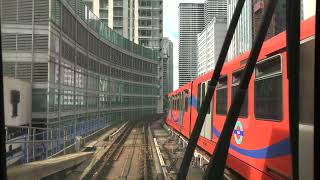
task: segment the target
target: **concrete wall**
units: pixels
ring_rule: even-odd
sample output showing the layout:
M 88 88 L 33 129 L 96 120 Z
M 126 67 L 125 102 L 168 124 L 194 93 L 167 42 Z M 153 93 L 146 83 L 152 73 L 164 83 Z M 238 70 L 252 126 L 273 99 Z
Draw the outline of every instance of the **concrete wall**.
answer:
M 32 102 L 31 85 L 29 82 L 12 78 L 10 77 L 4 77 L 4 98 L 5 120 L 5 124 L 8 125 L 22 125 L 29 124 L 31 121 L 31 112 L 32 108 L 31 103 Z M 20 91 L 20 101 L 18 104 L 18 114 L 16 117 L 12 117 L 12 111 L 13 107 L 11 103 L 11 91 L 14 90 Z

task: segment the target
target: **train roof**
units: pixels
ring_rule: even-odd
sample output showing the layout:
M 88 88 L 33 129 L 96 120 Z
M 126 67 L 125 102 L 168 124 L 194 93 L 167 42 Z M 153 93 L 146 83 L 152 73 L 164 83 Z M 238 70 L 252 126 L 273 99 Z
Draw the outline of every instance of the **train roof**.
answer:
M 180 87 L 177 89 L 167 94 L 167 96 L 174 95 L 181 92 L 186 89 L 190 89 L 191 87 L 192 81 L 189 82 L 181 87 Z

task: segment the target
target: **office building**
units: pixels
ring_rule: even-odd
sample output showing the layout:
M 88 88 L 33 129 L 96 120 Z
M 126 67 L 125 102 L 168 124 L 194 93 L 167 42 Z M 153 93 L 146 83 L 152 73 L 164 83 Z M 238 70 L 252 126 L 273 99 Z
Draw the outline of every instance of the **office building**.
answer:
M 99 16 L 100 19 L 112 29 L 117 32 L 121 35 L 136 43 L 152 49 L 159 50 L 161 45 L 161 40 L 163 36 L 163 5 L 162 0 L 152 0 L 154 1 L 146 0 L 86 0 L 88 4 L 92 7 L 94 13 Z
M 1 24 L 3 56 L 3 72 L 4 76 L 27 81 L 31 83 L 32 91 L 32 122 L 32 126 L 48 128 L 48 136 L 43 137 L 57 140 L 53 147 L 45 143 L 46 155 L 50 156 L 60 151 L 64 147 L 74 144 L 75 136 L 87 136 L 116 122 L 138 119 L 146 115 L 157 113 L 159 95 L 158 52 L 134 43 L 125 38 L 103 24 L 85 5 L 81 0 L 48 0 L 18 1 L 14 2 L 1 0 Z M 64 137 L 68 140 L 62 145 Z
M 162 53 L 161 51 L 163 62 L 163 89 L 164 95 L 172 91 L 173 91 L 173 44 L 171 40 L 166 37 L 164 37 L 162 41 Z
M 180 3 L 179 8 L 179 85 L 180 87 L 192 80 L 197 76 L 197 35 L 203 31 L 204 27 L 204 3 Z
M 240 16 L 235 33 L 230 45 L 227 60 L 229 61 L 233 59 L 235 57 L 241 54 L 250 49 L 251 49 L 252 43 L 252 5 L 252 1 L 245 1 L 245 3 Z M 235 9 L 236 3 L 237 5 L 238 0 L 228 0 L 228 12 L 227 21 L 228 27 Z
M 224 39 L 226 34 L 227 28 L 226 19 L 217 19 L 213 18 L 212 20 L 198 36 L 197 45 L 198 43 L 198 49 L 197 47 L 198 53 L 197 52 L 198 58 L 198 76 L 200 76 L 208 72 L 209 71 L 214 69 L 219 56 Z
M 214 17 L 217 19 L 227 19 L 227 0 L 205 0 L 204 4 L 205 18 L 205 25 L 208 25 Z

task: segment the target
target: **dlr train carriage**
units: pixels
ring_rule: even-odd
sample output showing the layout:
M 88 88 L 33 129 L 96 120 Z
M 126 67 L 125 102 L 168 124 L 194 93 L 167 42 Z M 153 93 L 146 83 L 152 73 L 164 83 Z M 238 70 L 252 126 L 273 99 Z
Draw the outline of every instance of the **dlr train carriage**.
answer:
M 288 61 L 286 50 L 286 33 L 283 32 L 266 41 L 265 41 L 261 50 L 255 70 L 251 79 L 243 105 L 232 136 L 227 163 L 228 168 L 247 179 L 291 179 L 292 176 L 289 132 L 289 103 L 287 71 L 287 65 Z M 301 179 L 313 179 L 313 144 L 314 72 L 314 49 L 315 17 L 306 20 L 301 23 L 300 70 L 300 107 L 299 137 L 300 145 L 299 152 L 299 162 L 306 162 L 304 166 L 299 169 Z M 205 120 L 198 142 L 198 147 L 206 152 L 211 156 L 224 125 L 228 109 L 239 86 L 241 73 L 243 72 L 246 63 L 249 56 L 249 51 L 226 63 L 223 68 L 212 100 L 210 109 L 207 114 Z M 202 101 L 205 96 L 208 83 L 214 71 L 212 71 L 202 76 L 197 78 L 174 91 L 168 94 L 169 108 L 168 113 L 165 119 L 167 125 L 186 139 L 189 138 L 195 123 Z

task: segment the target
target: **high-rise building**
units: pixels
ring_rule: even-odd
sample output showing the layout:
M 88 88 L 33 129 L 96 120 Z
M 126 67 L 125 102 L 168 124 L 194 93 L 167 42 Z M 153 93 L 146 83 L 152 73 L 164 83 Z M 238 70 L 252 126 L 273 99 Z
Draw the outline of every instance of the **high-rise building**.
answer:
M 163 62 L 163 94 L 166 94 L 172 91 L 173 91 L 173 44 L 171 40 L 169 38 L 165 37 L 164 37 L 162 41 L 162 53 L 161 51 Z
M 144 116 L 156 113 L 158 109 L 157 103 L 159 99 L 159 80 L 158 69 L 159 61 L 157 52 L 134 43 L 123 37 L 106 26 L 79 0 L 48 0 L 16 1 L 0 0 L 0 7 L 3 60 L 3 75 L 30 82 L 32 90 L 31 105 L 32 110 L 31 114 L 33 126 L 49 128 L 45 134 L 50 134 L 49 130 L 54 130 L 52 135 L 42 137 L 56 142 L 53 148 L 48 142 L 45 146 L 48 157 L 61 151 L 63 146 L 69 146 L 73 144 L 76 136 L 85 137 L 116 122 L 138 119 Z M 68 141 L 59 141 L 62 139 L 68 139 Z
M 100 19 L 110 27 L 121 35 L 136 43 L 155 50 L 160 50 L 161 42 L 163 35 L 163 0 L 100 0 L 86 0 L 88 5 L 91 5 L 94 13 L 98 15 Z
M 211 21 L 199 35 L 198 33 L 198 40 L 197 42 L 198 46 L 197 51 L 198 49 L 197 57 L 198 55 L 198 76 L 200 76 L 206 73 L 211 70 L 213 70 L 216 64 L 226 33 L 227 29 L 226 19 L 219 19 L 213 18 Z
M 198 67 L 197 65 L 198 70 L 197 74 L 199 76 L 213 69 L 214 69 L 226 33 L 227 27 L 227 1 L 223 0 L 205 0 L 204 4 L 204 8 L 205 28 L 199 35 L 198 33 L 198 39 L 197 43 L 198 47 Z
M 286 0 L 279 0 L 273 16 L 269 26 L 267 34 L 265 40 L 266 40 L 274 36 L 283 31 L 285 31 L 286 27 Z M 253 26 L 252 24 L 253 30 L 253 39 L 256 37 L 264 14 L 268 5 L 269 1 L 270 0 L 253 0 L 252 3 L 252 20 Z
M 163 37 L 163 0 L 86 0 L 88 5 L 92 7 L 94 13 L 99 15 L 99 18 L 112 29 L 129 40 L 148 48 L 159 51 L 161 48 L 161 40 Z M 163 93 L 162 95 L 163 89 L 161 81 L 163 81 L 162 68 L 159 68 L 159 76 L 160 88 L 159 86 L 160 95 L 159 99 L 162 99 Z M 162 107 L 162 100 L 159 100 L 159 107 Z M 159 66 L 161 66 L 161 61 L 159 58 Z
M 182 86 L 193 79 L 197 76 L 197 35 L 203 31 L 204 27 L 204 3 L 180 3 L 179 8 L 179 86 Z
M 217 19 L 227 19 L 227 0 L 205 0 L 204 4 L 205 18 L 205 25 L 209 24 L 213 18 L 214 17 Z
M 171 40 L 170 40 L 166 37 L 164 37 L 162 41 L 162 46 L 161 53 L 162 57 L 161 59 L 162 63 L 163 75 L 163 79 L 162 83 L 163 87 L 163 106 L 164 110 L 167 110 L 168 105 L 168 101 L 165 95 L 173 91 L 173 44 Z
M 240 16 L 234 35 L 229 48 L 228 57 L 228 61 L 232 60 L 235 57 L 243 53 L 251 48 L 252 44 L 252 4 L 250 0 L 246 0 Z M 228 10 L 227 23 L 229 27 L 229 25 L 233 14 L 238 0 L 228 0 Z

